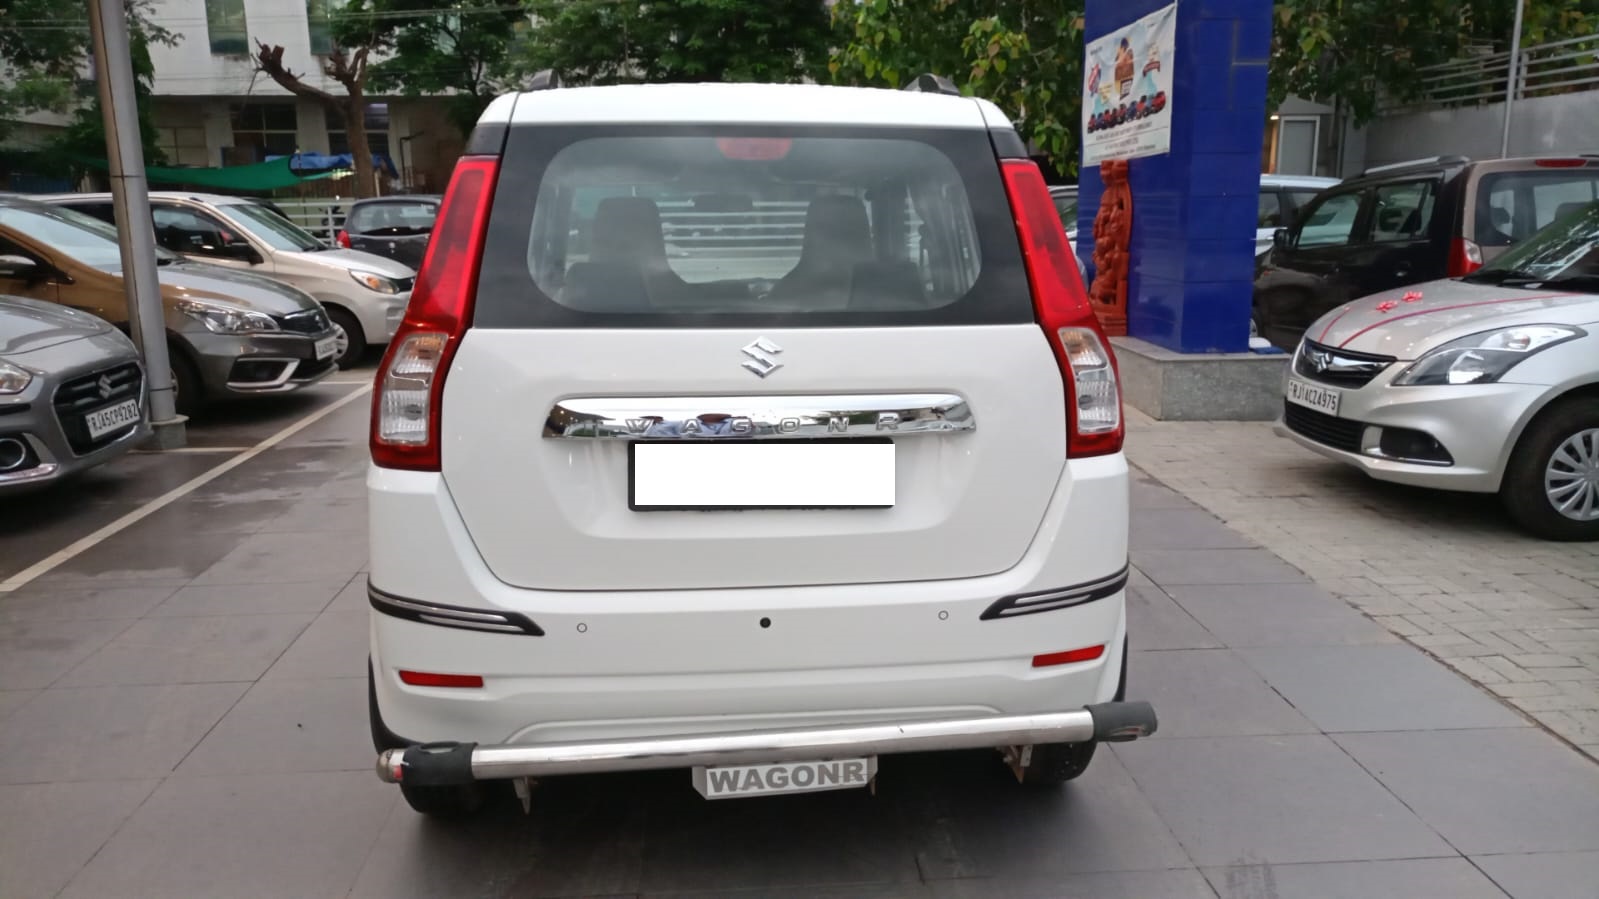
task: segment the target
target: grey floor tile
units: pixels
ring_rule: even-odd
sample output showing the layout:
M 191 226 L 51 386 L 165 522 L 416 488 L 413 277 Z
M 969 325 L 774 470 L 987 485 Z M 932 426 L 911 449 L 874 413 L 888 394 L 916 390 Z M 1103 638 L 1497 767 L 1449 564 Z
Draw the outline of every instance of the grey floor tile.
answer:
M 1131 514 L 1130 547 L 1134 550 L 1170 549 L 1241 549 L 1254 548 L 1256 544 L 1239 534 L 1209 512 L 1199 509 L 1142 508 L 1135 506 Z
M 366 612 L 371 608 L 367 590 L 368 584 L 367 577 L 363 575 L 357 575 L 346 584 L 324 611 L 333 612 Z
M 131 581 L 163 581 L 188 579 L 200 574 L 232 551 L 243 537 L 237 534 L 183 533 L 176 537 L 170 532 L 157 532 L 134 528 L 115 535 L 52 570 L 49 577 L 52 582 L 63 583 L 92 582 L 104 579 Z
M 367 717 L 367 683 L 364 678 L 268 681 L 255 684 L 175 771 L 177 776 L 355 770 L 370 771 L 374 758 Z
M 1178 585 L 1217 584 L 1306 583 L 1305 575 L 1265 549 L 1144 549 L 1131 552 L 1132 561 L 1160 586 L 1169 589 Z
M 174 593 L 177 588 L 172 586 L 105 587 L 91 586 L 76 587 L 56 584 L 36 587 L 27 587 L 9 594 L 0 594 L 0 628 L 8 621 L 60 619 L 131 619 L 141 617 Z
M 1147 476 L 1140 476 L 1136 473 L 1130 484 L 1130 501 L 1133 509 L 1161 509 L 1194 510 L 1200 508 L 1185 497 Z
M 325 612 L 316 618 L 265 675 L 264 680 L 316 678 L 340 678 L 365 677 L 369 639 L 369 611 Z
M 190 497 L 176 502 L 154 513 L 142 521 L 138 527 L 154 532 L 173 534 L 194 534 L 198 533 L 247 535 L 259 531 L 267 522 L 289 510 L 293 504 L 290 500 L 259 499 L 247 502 Z M 218 462 L 228 457 L 218 455 Z
M 4 721 L 7 716 L 19 708 L 32 697 L 38 694 L 39 690 L 0 690 L 0 721 Z
M 128 628 L 134 622 L 115 619 L 92 619 L 88 620 L 29 620 L 0 623 L 0 690 L 17 690 L 46 687 L 53 683 Z
M 1463 853 L 1470 855 L 1507 853 L 1599 850 L 1599 767 L 1547 734 L 1530 728 L 1502 730 L 1345 734 L 1335 738 L 1353 757 Z
M 0 732 L 0 783 L 17 783 L 167 776 L 245 691 L 245 684 L 196 684 L 184 685 L 107 687 L 45 690 L 9 716 Z
M 349 889 L 399 793 L 365 772 L 209 778 L 174 778 L 161 785 L 61 894 L 66 897 L 230 897 L 342 897 Z
M 1527 726 L 1523 719 L 1445 667 L 1406 644 L 1387 645 L 1240 649 L 1240 655 L 1297 709 L 1326 732 L 1350 732 Z
M 351 577 L 365 565 L 368 549 L 365 534 L 287 533 L 261 533 L 248 536 L 231 552 L 194 578 L 194 584 L 253 584 L 283 582 L 307 582 Z
M 1159 588 L 1152 585 L 1147 587 L 1130 587 L 1126 595 L 1129 642 L 1132 651 L 1155 650 L 1219 648 L 1223 645 L 1201 625 Z
M 1413 899 L 1505 899 L 1505 893 L 1464 858 L 1447 858 L 1276 865 L 1254 864 L 1208 869 L 1204 873 L 1222 899 Z
M 1472 860 L 1506 892 L 1514 899 L 1590 899 L 1599 894 L 1599 852 L 1571 852 L 1567 853 L 1549 853 L 1475 856 Z
M 1315 733 L 1319 731 L 1264 682 L 1257 673 L 1233 652 L 1223 649 L 1136 653 L 1130 661 L 1129 682 L 1133 697 L 1151 702 L 1158 716 L 1160 738 Z
M 895 780 L 915 783 L 904 813 L 913 836 L 920 868 L 926 881 L 973 877 L 1022 877 L 1094 872 L 1178 868 L 1190 864 L 1180 846 L 1115 754 L 1100 748 L 1086 773 L 1060 788 L 1036 790 L 1021 787 L 990 752 L 919 758 L 889 771 Z
M 1325 736 L 1312 735 L 1162 740 L 1158 735 L 1150 740 L 1116 745 L 1116 753 L 1195 862 L 1202 866 L 1224 866 L 1242 863 L 1282 863 L 1452 856 L 1455 851 Z
M 1232 648 L 1397 643 L 1397 638 L 1340 599 L 1311 584 L 1252 584 L 1236 585 L 1179 586 L 1170 589 L 1175 602 L 1214 635 Z
M 345 585 L 347 579 L 341 577 L 314 582 L 188 586 L 180 589 L 151 611 L 151 617 L 253 615 L 280 613 L 299 613 L 320 614 Z
M 364 495 L 357 497 L 333 497 L 320 492 L 297 502 L 281 514 L 264 522 L 260 528 L 261 533 L 305 533 L 364 534 L 368 524 L 366 499 Z
M 159 783 L 156 779 L 0 786 L 0 897 L 52 897 L 80 870 Z
M 931 894 L 938 899 L 1204 899 L 1213 895 L 1201 873 L 1192 869 L 1110 872 L 1068 875 L 1043 879 L 1018 879 L 1010 878 L 943 880 L 930 882 Z
M 77 686 L 253 681 L 262 675 L 314 618 L 308 614 L 215 617 L 145 618 L 133 624 L 57 682 L 59 686 Z
M 672 891 L 654 891 L 637 894 L 637 899 L 924 899 L 937 895 L 929 885 L 917 882 L 873 882 L 820 885 L 816 884 L 793 887 Z M 631 894 L 625 899 L 634 899 Z

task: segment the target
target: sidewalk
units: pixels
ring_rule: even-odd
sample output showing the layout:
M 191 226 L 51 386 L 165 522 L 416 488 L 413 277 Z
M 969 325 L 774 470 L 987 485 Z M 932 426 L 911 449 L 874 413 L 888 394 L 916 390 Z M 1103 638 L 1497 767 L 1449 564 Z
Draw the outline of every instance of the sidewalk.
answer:
M 1158 422 L 1130 409 L 1128 456 L 1133 463 L 1309 576 L 1316 584 L 1361 610 L 1393 633 L 1433 655 L 1594 757 L 1599 759 L 1599 544 L 1559 544 L 1532 539 L 1515 530 L 1492 497 L 1431 492 L 1377 482 L 1275 436 L 1265 422 Z

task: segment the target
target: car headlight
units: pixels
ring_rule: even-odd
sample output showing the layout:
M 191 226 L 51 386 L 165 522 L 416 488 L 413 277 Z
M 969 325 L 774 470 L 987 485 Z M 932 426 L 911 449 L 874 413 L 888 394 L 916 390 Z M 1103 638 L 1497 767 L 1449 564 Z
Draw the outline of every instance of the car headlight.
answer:
M 1397 386 L 1459 385 L 1496 382 L 1518 363 L 1540 351 L 1587 334 L 1581 328 L 1564 325 L 1541 324 L 1516 326 L 1470 335 L 1447 343 L 1427 353 L 1400 374 L 1392 383 Z
M 0 360 L 0 395 L 13 395 L 21 392 L 28 387 L 33 379 L 32 373 L 27 370 L 13 364 Z
M 203 323 L 211 332 L 229 334 L 240 334 L 275 331 L 280 330 L 277 322 L 270 316 L 260 312 L 233 307 L 190 300 L 182 300 L 177 305 L 178 310 Z
M 393 295 L 401 292 L 399 283 L 393 279 L 366 270 L 350 270 L 349 274 L 356 282 L 369 289 L 379 293 Z

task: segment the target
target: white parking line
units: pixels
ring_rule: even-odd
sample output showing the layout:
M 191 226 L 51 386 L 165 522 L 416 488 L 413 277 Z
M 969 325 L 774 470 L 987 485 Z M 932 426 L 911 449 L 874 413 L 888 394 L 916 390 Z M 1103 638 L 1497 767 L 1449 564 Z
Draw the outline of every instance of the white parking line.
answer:
M 242 465 L 336 411 L 371 392 L 371 385 L 367 384 L 362 389 L 356 390 L 325 407 L 311 413 L 230 459 L 135 509 L 101 528 L 0 582 L 0 594 L 15 591 L 66 562 L 224 474 Z
M 162 450 L 132 450 L 132 454 L 168 455 L 173 454 L 214 454 L 237 453 L 246 452 L 252 448 L 248 446 L 196 446 Z

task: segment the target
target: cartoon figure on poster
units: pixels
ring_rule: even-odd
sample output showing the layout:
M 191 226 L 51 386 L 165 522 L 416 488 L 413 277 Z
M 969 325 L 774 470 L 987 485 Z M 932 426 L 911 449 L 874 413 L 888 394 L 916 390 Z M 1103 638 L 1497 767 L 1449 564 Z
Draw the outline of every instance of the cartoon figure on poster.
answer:
M 1170 110 L 1176 16 L 1175 6 L 1169 6 L 1088 44 L 1083 95 L 1084 165 L 1092 165 L 1107 160 L 1132 158 L 1170 152 Z

